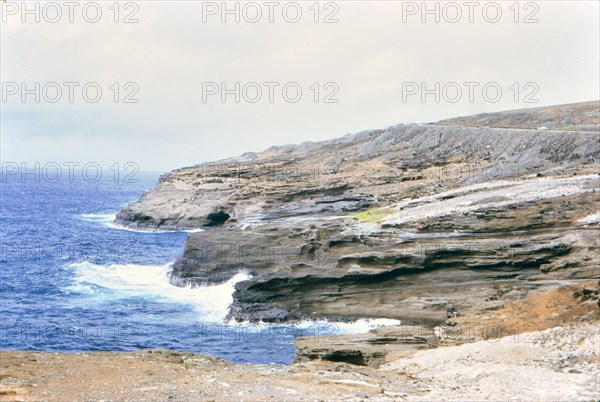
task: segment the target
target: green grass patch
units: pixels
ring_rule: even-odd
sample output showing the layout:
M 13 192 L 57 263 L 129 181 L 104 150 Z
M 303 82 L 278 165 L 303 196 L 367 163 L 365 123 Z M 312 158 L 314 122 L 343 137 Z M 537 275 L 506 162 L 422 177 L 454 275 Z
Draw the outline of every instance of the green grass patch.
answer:
M 355 219 L 366 222 L 378 222 L 380 221 L 392 213 L 392 211 L 379 208 L 374 208 L 362 212 L 356 213 L 353 216 Z

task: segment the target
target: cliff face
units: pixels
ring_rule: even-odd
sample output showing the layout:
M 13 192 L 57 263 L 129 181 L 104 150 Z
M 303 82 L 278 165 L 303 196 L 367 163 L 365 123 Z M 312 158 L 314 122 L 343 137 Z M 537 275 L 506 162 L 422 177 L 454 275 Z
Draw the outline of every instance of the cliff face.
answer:
M 599 277 L 598 266 L 599 177 L 598 164 L 600 153 L 598 132 L 477 128 L 435 125 L 399 125 L 380 130 L 367 131 L 328 141 L 278 147 L 217 162 L 180 169 L 161 177 L 158 187 L 119 213 L 116 223 L 141 228 L 202 228 L 206 231 L 189 235 L 184 254 L 175 264 L 170 281 L 176 285 L 219 283 L 243 269 L 253 275 L 250 280 L 238 283 L 230 316 L 239 319 L 275 321 L 308 317 L 386 317 L 418 321 L 443 319 L 446 306 L 492 308 L 508 300 L 522 298 L 530 289 L 544 289 L 567 280 Z M 572 118 L 562 122 L 583 121 L 580 115 L 595 112 L 588 107 L 570 105 L 559 110 Z M 512 123 L 525 125 L 520 117 Z

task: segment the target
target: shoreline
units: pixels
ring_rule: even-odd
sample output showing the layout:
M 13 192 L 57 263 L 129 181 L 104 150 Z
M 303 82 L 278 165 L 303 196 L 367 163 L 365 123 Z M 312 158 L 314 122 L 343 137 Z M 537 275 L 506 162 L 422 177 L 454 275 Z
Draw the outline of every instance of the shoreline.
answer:
M 322 343 L 300 338 L 296 340 L 297 356 L 293 364 L 238 364 L 207 355 L 156 349 L 128 352 L 72 352 L 0 351 L 0 401 L 59 400 L 122 400 L 126 399 L 209 400 L 364 400 L 386 401 L 395 400 L 453 400 L 480 399 L 503 400 L 510 396 L 521 395 L 533 400 L 589 400 L 597 385 L 595 368 L 600 361 L 598 326 L 600 322 L 600 286 L 596 280 L 575 285 L 566 285 L 528 296 L 494 310 L 471 312 L 448 320 L 432 334 L 436 342 L 427 342 L 427 334 L 417 333 L 408 326 L 384 327 L 362 334 L 333 336 Z M 368 351 L 380 361 L 369 361 L 364 364 L 338 359 L 343 353 L 355 359 L 358 351 L 367 357 Z M 488 333 L 488 337 L 478 335 L 478 331 L 456 331 L 459 327 L 478 326 L 505 330 Z M 523 324 L 532 320 L 538 324 L 537 329 Z M 552 386 L 558 381 L 562 384 L 559 390 Z M 80 384 L 87 384 L 82 391 Z

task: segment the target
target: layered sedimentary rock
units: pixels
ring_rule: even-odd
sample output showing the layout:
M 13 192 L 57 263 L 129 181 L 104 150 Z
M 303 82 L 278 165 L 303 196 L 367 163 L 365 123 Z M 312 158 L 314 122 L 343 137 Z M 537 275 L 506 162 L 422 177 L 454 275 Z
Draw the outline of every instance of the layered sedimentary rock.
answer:
M 296 362 L 315 360 L 350 363 L 356 365 L 378 367 L 387 362 L 413 354 L 417 351 L 437 347 L 439 340 L 433 330 L 423 326 L 405 326 L 377 328 L 362 334 L 337 335 L 317 341 L 310 337 L 303 337 L 296 339 L 295 345 L 296 349 Z
M 598 132 L 483 128 L 412 124 L 367 131 L 328 141 L 278 147 L 217 162 L 180 169 L 162 176 L 156 189 L 143 195 L 140 201 L 125 208 L 116 218 L 119 224 L 140 228 L 203 228 L 203 232 L 190 234 L 182 257 L 174 265 L 170 280 L 177 285 L 198 285 L 224 282 L 240 271 L 246 271 L 253 277 L 237 284 L 229 317 L 244 320 L 280 321 L 305 318 L 332 318 L 383 317 L 415 322 L 434 322 L 442 320 L 447 306 L 494 308 L 506 301 L 521 298 L 528 292 L 582 279 L 599 277 L 599 141 Z M 554 108 L 552 123 L 585 122 L 588 129 L 590 114 L 599 112 L 590 103 Z

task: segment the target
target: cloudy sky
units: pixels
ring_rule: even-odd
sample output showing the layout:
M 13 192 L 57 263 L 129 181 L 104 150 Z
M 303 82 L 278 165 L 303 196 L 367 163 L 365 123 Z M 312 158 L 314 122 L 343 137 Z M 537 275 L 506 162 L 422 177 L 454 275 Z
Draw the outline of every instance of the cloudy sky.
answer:
M 182 1 L 135 1 L 113 6 L 113 2 L 80 3 L 72 9 L 63 3 L 29 3 L 27 14 L 23 2 L 2 2 L 1 49 L 1 161 L 35 163 L 96 162 L 105 167 L 115 163 L 136 162 L 142 171 L 164 171 L 284 144 L 321 140 L 398 123 L 425 122 L 476 113 L 599 99 L 599 2 L 590 1 L 489 2 L 428 3 L 429 15 L 419 2 L 377 1 L 227 3 L 227 11 L 220 2 Z

